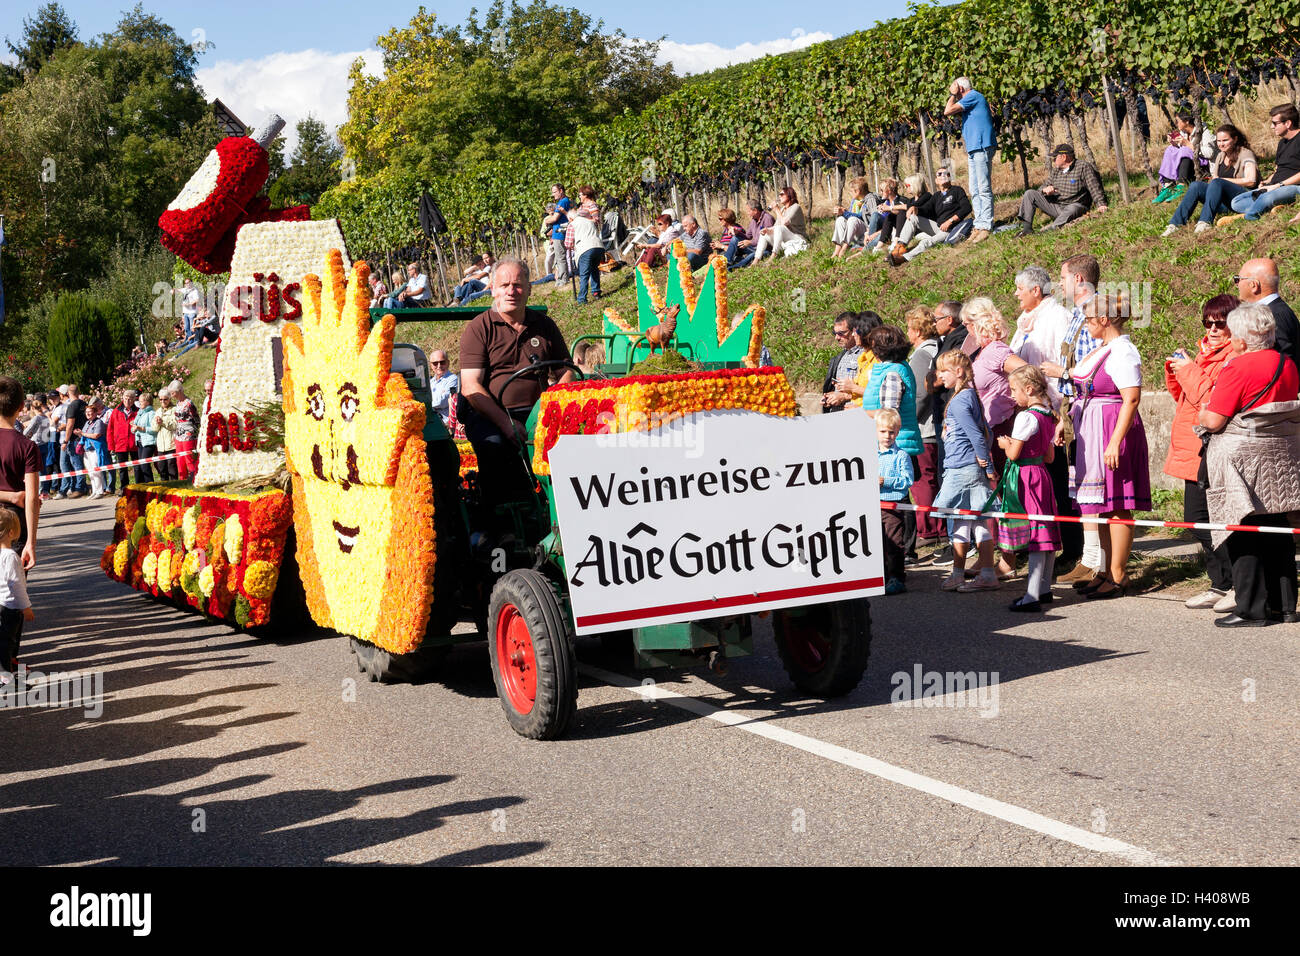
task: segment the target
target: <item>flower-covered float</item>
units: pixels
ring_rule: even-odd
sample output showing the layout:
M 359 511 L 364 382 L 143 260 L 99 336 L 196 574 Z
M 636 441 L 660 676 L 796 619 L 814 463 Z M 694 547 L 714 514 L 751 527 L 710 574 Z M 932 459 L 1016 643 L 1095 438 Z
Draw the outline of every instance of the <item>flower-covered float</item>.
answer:
M 101 556 L 101 567 L 110 578 L 177 604 L 186 605 L 245 629 L 265 625 L 271 621 L 271 607 L 284 563 L 284 550 L 293 515 L 289 496 L 274 488 L 247 495 L 198 492 L 164 483 L 131 486 L 117 504 L 114 537 Z
M 163 245 L 207 275 L 229 269 L 213 374 L 202 404 L 198 450 L 199 466 L 193 484 L 174 482 L 131 486 L 118 509 L 111 555 L 102 564 L 113 579 L 244 628 L 267 625 L 291 530 L 292 499 L 277 483 L 283 484 L 284 451 L 274 432 L 258 415 L 278 418 L 282 361 L 281 333 L 303 317 L 303 277 L 333 251 L 347 259 L 338 220 L 310 221 L 306 205 L 273 212 L 261 191 L 269 171 L 266 148 L 284 122 L 277 117 L 257 136 L 226 137 L 211 152 L 159 219 Z M 250 577 L 240 562 L 213 549 L 208 539 L 214 522 L 240 538 L 243 555 L 257 555 Z M 198 544 L 181 542 L 177 522 L 163 520 L 175 510 L 204 524 Z M 197 567 L 193 575 L 183 574 L 183 568 Z

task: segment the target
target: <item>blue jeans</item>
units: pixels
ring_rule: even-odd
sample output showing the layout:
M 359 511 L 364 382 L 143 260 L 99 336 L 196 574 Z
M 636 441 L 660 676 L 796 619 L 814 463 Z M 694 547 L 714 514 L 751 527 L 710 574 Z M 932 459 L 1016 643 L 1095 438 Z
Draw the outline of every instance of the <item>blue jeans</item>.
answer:
M 59 472 L 69 472 L 84 469 L 84 460 L 72 453 L 72 449 L 77 440 L 75 436 L 68 442 L 60 446 Z M 58 490 L 65 494 L 75 491 L 84 493 L 87 488 L 85 475 L 61 478 Z
M 479 280 L 475 279 L 470 279 L 454 288 L 453 293 L 453 297 L 457 300 L 463 303 L 470 297 L 486 289 L 486 284 Z
M 1248 192 L 1247 188 L 1222 179 L 1217 178 L 1209 182 L 1196 181 L 1191 184 L 1170 221 L 1170 225 L 1181 226 L 1187 223 L 1196 209 L 1198 203 L 1203 203 L 1198 221 L 1212 223 L 1217 215 L 1227 213 L 1231 207 L 1231 203 L 1238 195 Z
M 738 235 L 730 241 L 724 255 L 730 269 L 736 269 L 745 267 L 751 264 L 755 254 L 750 246 L 748 252 L 742 256 L 739 244 L 741 239 Z
M 991 184 L 991 173 L 992 157 L 990 148 L 975 150 L 969 154 L 971 200 L 974 217 L 974 229 L 991 230 L 993 223 L 993 196 Z
M 982 509 L 992 494 L 984 469 L 974 462 L 970 465 L 945 469 L 938 494 L 933 501 L 933 507 L 978 510 Z M 966 529 L 962 540 L 971 540 L 971 528 L 975 525 L 976 519 L 964 517 L 948 516 L 947 521 L 950 540 L 958 528 Z
M 1238 213 L 1242 213 L 1247 221 L 1255 221 L 1275 206 L 1293 203 L 1300 194 L 1300 185 L 1287 185 L 1278 187 L 1262 194 L 1257 198 L 1252 198 L 1251 193 L 1244 192 L 1231 200 L 1231 208 Z
M 588 288 L 596 296 L 601 295 L 599 264 L 604 260 L 605 251 L 602 247 L 586 251 L 580 256 L 577 264 L 578 268 L 578 293 L 577 302 L 584 305 L 587 300 Z

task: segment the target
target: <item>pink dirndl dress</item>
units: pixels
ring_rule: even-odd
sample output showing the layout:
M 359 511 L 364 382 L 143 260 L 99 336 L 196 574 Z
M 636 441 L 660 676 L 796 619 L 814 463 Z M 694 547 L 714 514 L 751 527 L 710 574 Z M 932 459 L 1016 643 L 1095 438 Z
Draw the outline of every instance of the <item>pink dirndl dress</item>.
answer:
M 1037 432 L 1024 442 L 1017 464 L 1018 470 L 1018 495 L 1024 514 L 1053 515 L 1057 513 L 1055 494 L 1050 473 L 1043 459 L 1053 444 L 1056 421 L 1051 414 L 1032 407 L 1027 412 L 1035 416 L 1038 426 Z M 1054 552 L 1062 549 L 1059 527 L 1056 522 L 1004 520 L 999 520 L 998 531 L 999 546 L 1007 550 L 1023 550 L 1029 552 Z
M 1083 515 L 1151 509 L 1148 445 L 1140 413 L 1135 411 L 1132 423 L 1120 446 L 1118 467 L 1111 469 L 1105 466 L 1104 451 L 1114 431 L 1122 406 L 1120 389 L 1105 368 L 1108 347 L 1101 347 L 1072 372 L 1076 397 L 1071 411 L 1076 437 L 1076 454 L 1071 485 L 1071 494 Z

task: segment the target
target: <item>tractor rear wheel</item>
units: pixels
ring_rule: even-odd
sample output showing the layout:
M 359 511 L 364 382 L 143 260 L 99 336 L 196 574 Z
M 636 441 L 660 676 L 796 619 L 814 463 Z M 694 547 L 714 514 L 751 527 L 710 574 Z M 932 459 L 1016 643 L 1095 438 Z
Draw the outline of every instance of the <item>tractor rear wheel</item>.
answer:
M 773 615 L 773 626 L 778 653 L 785 669 L 796 687 L 810 695 L 826 698 L 846 695 L 858 685 L 867 667 L 871 637 L 869 602 L 864 597 L 844 601 L 777 610 Z
M 495 685 L 508 722 L 518 734 L 534 739 L 554 739 L 562 734 L 575 713 L 577 695 L 576 660 L 566 614 L 549 579 L 534 570 L 512 570 L 501 577 L 493 588 L 488 608 L 487 639 Z

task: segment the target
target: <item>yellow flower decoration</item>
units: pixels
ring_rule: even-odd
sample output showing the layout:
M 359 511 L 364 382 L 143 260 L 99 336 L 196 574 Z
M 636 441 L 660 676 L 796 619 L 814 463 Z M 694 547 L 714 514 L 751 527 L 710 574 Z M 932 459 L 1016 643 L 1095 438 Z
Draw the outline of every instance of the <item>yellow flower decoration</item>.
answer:
M 254 561 L 249 565 L 243 580 L 243 589 L 249 598 L 269 599 L 274 591 L 278 578 L 278 569 L 268 561 Z
M 168 549 L 163 551 L 157 556 L 156 573 L 157 589 L 163 594 L 169 593 L 173 590 L 174 584 L 172 573 L 172 550 Z
M 238 564 L 242 558 L 244 539 L 244 531 L 238 516 L 233 514 L 227 518 L 225 525 L 225 533 L 224 548 L 227 559 L 233 564 Z
M 120 579 L 125 572 L 130 558 L 129 541 L 124 538 L 117 546 L 114 552 L 113 563 L 114 575 Z
M 300 574 L 314 621 L 398 654 L 412 652 L 422 641 L 431 610 L 434 561 L 432 490 L 423 438 L 424 406 L 413 398 L 401 375 L 390 373 L 394 319 L 385 315 L 372 329 L 369 317 L 368 266 L 358 261 L 347 282 L 338 250 L 328 255 L 324 278 L 305 276 L 302 324 L 284 328 L 284 395 L 286 460 L 293 480 L 293 504 Z
M 150 553 L 144 557 L 142 564 L 142 572 L 145 583 L 152 588 L 156 581 L 157 561 L 157 555 Z
M 198 581 L 200 590 L 203 596 L 207 597 L 211 596 L 215 586 L 214 566 L 210 564 L 203 567 L 199 574 Z
M 188 550 L 195 548 L 197 531 L 197 524 L 200 513 L 200 505 L 196 503 L 187 510 L 182 519 L 183 539 L 184 547 Z

